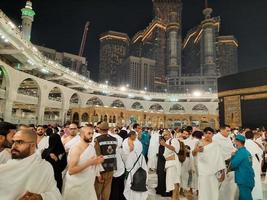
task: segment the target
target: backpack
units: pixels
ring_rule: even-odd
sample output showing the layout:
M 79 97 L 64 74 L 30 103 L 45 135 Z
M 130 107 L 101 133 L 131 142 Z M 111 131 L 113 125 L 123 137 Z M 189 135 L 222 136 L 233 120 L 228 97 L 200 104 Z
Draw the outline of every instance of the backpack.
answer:
M 133 175 L 134 176 L 131 176 L 132 181 L 131 182 L 131 190 L 138 192 L 146 192 L 147 190 L 146 182 L 147 180 L 147 173 L 142 167 L 143 158 L 142 156 L 141 164 L 139 168 L 137 170 Z M 140 156 L 139 156 L 137 161 L 139 160 Z
M 175 152 L 177 155 L 180 162 L 183 163 L 186 159 L 187 155 L 185 154 L 187 153 L 185 144 L 181 141 L 179 139 L 178 141 L 180 145 L 180 149 L 178 153 Z M 170 146 L 171 144 L 172 138 L 170 141 Z

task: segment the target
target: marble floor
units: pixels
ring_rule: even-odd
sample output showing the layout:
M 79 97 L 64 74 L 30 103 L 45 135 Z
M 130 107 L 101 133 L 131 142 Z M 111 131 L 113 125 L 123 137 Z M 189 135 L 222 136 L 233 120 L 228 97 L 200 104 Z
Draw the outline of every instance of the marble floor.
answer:
M 154 189 L 157 185 L 157 175 L 154 173 L 149 173 L 148 180 L 148 182 L 149 196 L 147 200 L 170 200 L 170 198 L 166 197 L 162 197 L 158 195 L 155 194 L 155 189 Z M 262 182 L 263 186 L 264 196 L 263 200 L 267 200 L 267 179 L 266 182 L 263 178 Z M 194 196 L 184 197 L 180 197 L 180 199 L 178 200 L 197 200 L 197 196 L 195 194 Z

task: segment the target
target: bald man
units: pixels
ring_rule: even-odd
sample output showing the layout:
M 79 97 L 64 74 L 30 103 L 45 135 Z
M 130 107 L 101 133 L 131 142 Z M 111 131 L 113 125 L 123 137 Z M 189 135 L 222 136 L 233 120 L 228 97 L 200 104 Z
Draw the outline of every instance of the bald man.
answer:
M 68 164 L 69 166 L 65 181 L 65 187 L 63 197 L 64 195 L 64 200 L 71 200 L 75 199 L 84 200 L 97 200 L 96 192 L 95 191 L 94 184 L 96 177 L 100 175 L 101 164 L 104 160 L 103 156 L 96 156 L 96 153 L 92 141 L 94 130 L 92 127 L 83 127 L 80 131 L 80 135 L 81 137 L 79 142 L 73 146 L 69 153 L 68 158 Z
M 58 189 L 57 188 L 56 183 L 54 179 L 52 166 L 47 162 L 41 158 L 39 154 L 35 152 L 37 144 L 37 136 L 35 132 L 29 129 L 25 129 L 17 132 L 13 137 L 13 143 L 11 151 L 12 160 L 9 160 L 6 164 L 0 165 L 0 195 L 2 199 L 8 200 L 12 200 L 16 199 L 21 200 L 61 200 L 62 198 Z

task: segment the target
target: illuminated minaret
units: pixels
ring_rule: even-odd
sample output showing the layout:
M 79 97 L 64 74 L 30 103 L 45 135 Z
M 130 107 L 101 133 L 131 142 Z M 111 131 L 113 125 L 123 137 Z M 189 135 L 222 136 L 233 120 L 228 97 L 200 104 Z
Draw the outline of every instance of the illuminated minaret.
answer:
M 22 17 L 22 30 L 23 38 L 29 41 L 30 41 L 31 37 L 32 22 L 34 21 L 35 12 L 34 11 L 32 8 L 32 2 L 28 0 L 26 3 L 26 7 L 21 9 L 22 14 L 21 19 Z
M 165 24 L 166 24 L 166 37 L 164 40 L 166 39 L 166 47 L 161 47 L 162 49 L 166 48 L 165 59 L 167 63 L 166 64 L 166 73 L 168 78 L 177 78 L 181 73 L 181 46 L 182 40 L 181 34 L 182 12 L 182 1 L 180 0 L 152 0 L 153 2 L 154 11 L 155 15 L 155 18 L 161 21 Z M 163 40 L 163 38 L 160 39 Z
M 208 3 L 207 0 L 205 0 L 205 9 L 203 10 L 203 14 L 205 17 L 201 24 L 202 28 L 201 47 L 201 69 L 202 75 L 207 76 L 216 76 L 217 74 L 216 59 L 216 36 L 215 23 L 216 23 L 215 19 L 211 17 L 212 10 L 213 9 L 208 7 Z
M 178 43 L 180 36 L 179 32 L 180 24 L 178 23 L 177 16 L 177 12 L 171 12 L 169 15 L 169 22 L 167 26 L 166 32 L 167 36 L 167 52 L 168 50 L 167 59 L 167 77 L 176 77 L 180 76 L 180 72 L 181 66 L 180 68 L 181 63 L 179 58 L 181 58 L 181 49 L 180 51 L 181 46 L 179 42 Z

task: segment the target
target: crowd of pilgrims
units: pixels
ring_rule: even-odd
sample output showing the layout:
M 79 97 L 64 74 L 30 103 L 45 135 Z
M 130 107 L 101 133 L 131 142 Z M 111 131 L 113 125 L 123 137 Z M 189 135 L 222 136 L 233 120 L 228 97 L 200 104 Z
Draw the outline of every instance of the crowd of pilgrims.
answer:
M 203 130 L 189 126 L 183 128 L 169 129 L 153 129 L 134 124 L 122 128 L 112 127 L 106 122 L 100 122 L 95 126 L 88 124 L 83 127 L 79 127 L 74 123 L 69 123 L 62 127 L 55 125 L 40 125 L 36 127 L 32 125 L 16 125 L 6 122 L 0 122 L 0 200 L 126 200 L 146 200 L 148 196 L 148 182 L 149 174 L 157 176 L 157 185 L 154 189 L 158 195 L 176 200 L 182 197 L 186 199 L 213 200 L 258 200 L 263 199 L 262 177 L 266 171 L 266 164 L 267 135 L 265 130 L 232 129 L 228 126 L 224 126 L 217 130 L 208 127 Z

